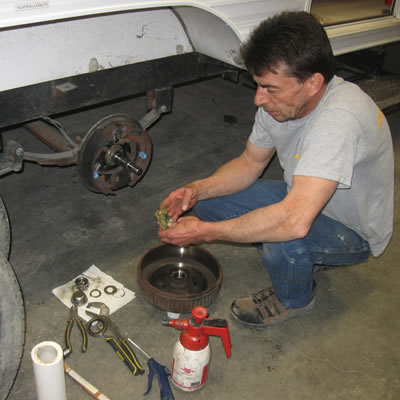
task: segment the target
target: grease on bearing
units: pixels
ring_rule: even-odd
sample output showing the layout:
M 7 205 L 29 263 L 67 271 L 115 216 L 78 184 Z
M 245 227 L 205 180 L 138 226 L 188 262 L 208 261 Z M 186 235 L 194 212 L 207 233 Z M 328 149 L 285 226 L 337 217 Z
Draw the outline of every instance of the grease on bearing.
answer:
M 156 211 L 154 215 L 156 218 L 161 228 L 165 230 L 169 228 L 171 224 L 174 224 L 175 222 L 171 216 L 169 215 L 167 210 L 165 207 L 161 207 Z

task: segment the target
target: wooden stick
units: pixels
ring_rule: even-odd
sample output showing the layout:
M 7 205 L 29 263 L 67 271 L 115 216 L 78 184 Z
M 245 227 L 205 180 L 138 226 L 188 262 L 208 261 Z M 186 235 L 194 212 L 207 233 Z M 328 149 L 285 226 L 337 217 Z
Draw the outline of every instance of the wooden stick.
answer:
M 65 362 L 64 363 L 64 367 L 65 373 L 71 377 L 74 380 L 88 393 L 94 398 L 100 400 L 111 400 L 106 395 L 101 392 L 77 373 Z

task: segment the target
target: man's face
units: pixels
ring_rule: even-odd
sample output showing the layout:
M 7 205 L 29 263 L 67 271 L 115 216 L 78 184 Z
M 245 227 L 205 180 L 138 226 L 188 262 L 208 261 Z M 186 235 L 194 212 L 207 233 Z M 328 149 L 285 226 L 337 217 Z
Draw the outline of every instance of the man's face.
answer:
M 252 77 L 258 86 L 254 100 L 254 104 L 259 107 L 261 106 L 268 113 L 277 121 L 282 122 L 301 118 L 308 114 L 315 106 L 313 103 L 312 98 L 308 89 L 307 81 L 300 83 L 296 78 L 286 75 L 283 68 L 278 68 L 277 73 L 267 72 L 261 76 Z

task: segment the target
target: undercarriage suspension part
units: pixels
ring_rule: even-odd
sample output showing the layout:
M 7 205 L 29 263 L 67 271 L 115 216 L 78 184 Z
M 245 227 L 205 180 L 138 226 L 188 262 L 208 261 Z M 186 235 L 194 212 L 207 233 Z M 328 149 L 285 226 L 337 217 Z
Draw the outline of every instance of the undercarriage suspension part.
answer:
M 87 132 L 79 152 L 79 172 L 82 182 L 92 191 L 107 194 L 128 185 L 133 187 L 144 174 L 150 163 L 152 148 L 151 139 L 140 123 L 127 114 L 111 114 L 98 122 Z
M 4 156 L 0 155 L 0 176 L 8 173 L 13 171 L 16 172 L 20 171 L 22 168 L 23 159 L 24 155 L 24 151 L 22 147 L 16 142 L 11 139 L 7 144 Z

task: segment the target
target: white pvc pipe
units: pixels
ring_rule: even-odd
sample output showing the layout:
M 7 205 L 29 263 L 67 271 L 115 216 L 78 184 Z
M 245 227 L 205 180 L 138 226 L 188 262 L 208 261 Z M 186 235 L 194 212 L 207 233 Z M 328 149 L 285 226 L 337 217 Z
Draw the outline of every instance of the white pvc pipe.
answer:
M 64 371 L 64 362 L 63 351 L 60 345 L 55 342 L 48 341 L 37 344 L 32 350 L 31 353 L 37 393 L 37 400 L 66 400 L 65 376 Z

